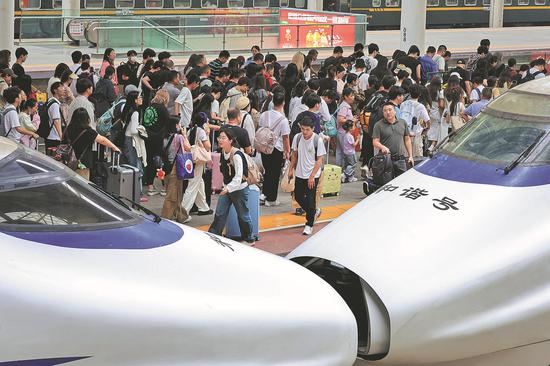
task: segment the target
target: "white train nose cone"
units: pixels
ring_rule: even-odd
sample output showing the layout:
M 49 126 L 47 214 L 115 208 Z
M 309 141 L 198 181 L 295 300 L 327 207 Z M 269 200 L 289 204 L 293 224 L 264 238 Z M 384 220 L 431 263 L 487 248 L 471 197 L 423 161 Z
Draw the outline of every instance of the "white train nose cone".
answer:
M 7 280 L 0 283 L 0 314 L 11 314 L 3 320 L 0 335 L 0 361 L 36 359 L 51 355 L 58 357 L 85 356 L 91 357 L 74 363 L 81 365 L 153 365 L 157 366 L 188 365 L 259 365 L 342 366 L 354 364 L 357 347 L 357 334 L 355 318 L 341 297 L 319 277 L 291 261 L 185 227 L 183 237 L 176 243 L 158 248 L 143 250 L 93 250 L 71 249 L 33 243 L 16 238 L 9 238 L 0 261 L 0 276 Z

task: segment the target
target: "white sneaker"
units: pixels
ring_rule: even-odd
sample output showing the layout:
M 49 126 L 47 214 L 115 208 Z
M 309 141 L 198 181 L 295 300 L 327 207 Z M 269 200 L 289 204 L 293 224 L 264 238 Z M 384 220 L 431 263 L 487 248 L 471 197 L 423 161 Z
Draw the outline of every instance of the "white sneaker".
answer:
M 344 173 L 342 173 L 341 176 L 341 183 L 346 183 L 347 179 Z
M 317 208 L 316 210 L 315 217 L 315 221 L 317 221 L 317 220 L 320 216 L 322 212 L 320 208 Z
M 191 215 L 190 217 L 189 215 L 188 218 L 182 223 L 184 224 L 189 223 L 192 219 Z
M 150 189 L 147 191 L 147 195 L 150 196 L 158 195 L 160 193 L 155 189 Z
M 304 227 L 303 234 L 304 235 L 308 235 L 308 236 L 312 234 L 313 230 L 314 229 L 310 226 L 305 225 L 307 226 Z
M 266 200 L 266 196 L 262 193 L 259 198 L 260 202 L 265 202 Z
M 265 206 L 268 207 L 273 207 L 281 205 L 279 204 L 281 203 L 277 200 L 275 201 L 265 201 Z
M 350 183 L 358 181 L 358 179 L 354 176 L 352 176 L 352 177 L 348 179 L 349 184 Z

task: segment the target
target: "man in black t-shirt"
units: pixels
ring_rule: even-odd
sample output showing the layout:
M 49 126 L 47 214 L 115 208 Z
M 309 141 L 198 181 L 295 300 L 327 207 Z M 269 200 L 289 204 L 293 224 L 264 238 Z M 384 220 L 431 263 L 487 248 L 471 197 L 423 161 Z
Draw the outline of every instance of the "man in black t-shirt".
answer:
M 462 59 L 458 59 L 456 67 L 451 70 L 450 69 L 450 74 L 454 73 L 455 72 L 459 74 L 460 76 L 460 82 L 461 86 L 463 89 L 467 94 L 469 97 L 471 90 L 471 76 L 470 72 L 466 70 L 466 62 Z
M 417 60 L 420 56 L 420 50 L 416 45 L 412 45 L 409 49 L 407 56 L 402 57 L 398 59 L 399 64 L 402 64 L 409 68 L 412 72 L 411 78 L 418 84 L 421 80 L 421 63 Z
M 228 119 L 228 123 L 223 126 L 219 131 L 231 130 L 234 134 L 239 145 L 244 151 L 246 154 L 251 155 L 252 153 L 252 148 L 248 133 L 246 129 L 240 127 L 241 121 L 241 115 L 238 109 L 233 108 L 228 110 L 227 115 Z

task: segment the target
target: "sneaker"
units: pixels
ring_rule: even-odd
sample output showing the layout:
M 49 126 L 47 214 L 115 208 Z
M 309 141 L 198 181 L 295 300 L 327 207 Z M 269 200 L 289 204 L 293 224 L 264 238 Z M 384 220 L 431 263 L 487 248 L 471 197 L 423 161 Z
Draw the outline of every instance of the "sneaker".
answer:
M 353 176 L 347 180 L 349 181 L 347 182 L 351 182 L 350 183 L 358 181 L 358 179 L 354 176 Z
M 204 216 L 213 214 L 213 210 L 211 209 L 207 210 L 209 211 L 200 211 L 198 212 L 198 216 Z
M 435 145 L 430 145 L 428 149 L 429 152 L 433 152 L 433 151 L 435 147 Z
M 344 173 L 342 173 L 341 176 L 341 183 L 346 183 L 347 179 Z
M 145 203 L 149 202 L 148 198 L 146 197 L 140 197 L 140 198 L 139 202 L 141 203 Z
M 279 206 L 280 204 L 280 202 L 276 200 L 277 201 L 265 201 L 265 206 L 268 207 L 272 207 Z
M 241 243 L 247 244 L 245 245 L 251 246 L 251 247 L 255 245 L 255 239 L 251 239 L 249 240 L 245 240 Z
M 320 208 L 317 208 L 316 210 L 315 217 L 315 221 L 317 221 L 317 220 L 320 216 L 322 212 Z
M 191 215 L 190 217 L 189 215 L 187 219 L 183 221 L 183 224 L 189 223 L 192 219 Z
M 159 194 L 159 192 L 153 188 L 154 189 L 150 189 L 147 191 L 147 195 L 149 196 L 153 196 Z
M 301 208 L 296 208 L 295 213 L 296 216 L 301 216 L 305 214 L 305 211 Z
M 195 205 L 189 212 L 189 214 L 197 214 L 199 212 L 198 207 L 197 209 Z
M 166 196 L 167 194 L 166 190 L 162 190 L 159 192 L 161 196 Z
M 260 196 L 259 201 L 260 199 L 260 204 L 263 205 L 265 204 L 266 200 L 266 196 L 262 193 Z
M 307 226 L 304 227 L 303 234 L 303 235 L 307 235 L 308 236 L 312 234 L 313 230 L 314 229 L 310 226 L 305 225 Z

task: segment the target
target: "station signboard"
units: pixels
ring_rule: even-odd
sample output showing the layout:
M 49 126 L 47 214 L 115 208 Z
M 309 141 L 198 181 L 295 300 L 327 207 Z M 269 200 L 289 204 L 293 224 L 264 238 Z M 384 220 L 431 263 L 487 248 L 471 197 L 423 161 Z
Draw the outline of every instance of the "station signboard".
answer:
M 356 17 L 352 15 L 346 15 L 304 11 L 289 9 L 280 9 L 279 47 L 284 48 L 314 48 L 319 47 L 352 46 L 355 44 L 355 36 L 356 26 L 352 24 L 356 23 Z M 306 26 L 295 26 L 298 24 L 309 24 Z

